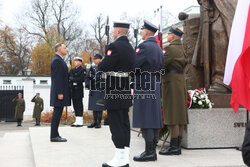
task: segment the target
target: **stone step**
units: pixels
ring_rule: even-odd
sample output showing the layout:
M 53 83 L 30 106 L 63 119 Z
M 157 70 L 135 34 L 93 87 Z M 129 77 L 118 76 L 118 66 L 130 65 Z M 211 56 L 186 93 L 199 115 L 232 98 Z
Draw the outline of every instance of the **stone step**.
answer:
M 67 138 L 69 142 L 63 143 L 51 143 L 49 139 L 50 131 L 50 127 L 32 128 L 29 129 L 36 167 L 50 167 L 55 166 L 66 167 L 74 165 L 74 166 L 95 167 L 100 167 L 102 163 L 112 159 L 114 151 L 114 146 L 111 140 L 110 129 L 106 126 L 104 126 L 100 129 L 89 129 L 86 127 L 77 128 L 67 127 L 60 127 L 59 130 L 61 136 Z M 130 166 L 135 167 L 177 167 L 181 166 L 190 167 L 203 167 L 207 166 L 214 167 L 232 166 L 236 167 L 240 167 L 244 166 L 241 156 L 241 152 L 233 149 L 213 150 L 187 150 L 183 149 L 183 154 L 180 156 L 164 156 L 158 155 L 158 160 L 155 162 L 143 162 L 138 163 L 133 161 L 133 156 L 138 155 L 144 151 L 144 141 L 141 136 L 137 138 L 137 133 L 132 131 L 131 134 L 131 155 Z M 157 152 L 160 150 L 157 147 Z
M 35 167 L 33 153 L 32 151 L 30 137 L 29 132 L 14 132 L 10 133 L 6 133 L 0 142 L 0 151 L 1 167 Z

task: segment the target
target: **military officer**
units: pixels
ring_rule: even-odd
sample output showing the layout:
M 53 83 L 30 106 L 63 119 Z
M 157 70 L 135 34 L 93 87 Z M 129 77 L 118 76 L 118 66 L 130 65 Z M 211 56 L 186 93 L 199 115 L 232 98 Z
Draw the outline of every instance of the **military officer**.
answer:
M 87 127 L 90 128 L 101 128 L 101 122 L 102 118 L 103 110 L 105 110 L 105 107 L 100 105 L 97 105 L 97 101 L 103 99 L 102 84 L 101 85 L 102 77 L 102 73 L 98 71 L 98 65 L 100 62 L 102 58 L 103 57 L 99 54 L 96 54 L 93 59 L 95 66 L 92 66 L 89 71 L 87 75 L 85 83 L 86 83 L 86 88 L 87 87 L 90 89 L 89 94 L 89 101 L 88 110 L 92 110 L 93 112 L 93 122 Z M 88 82 L 89 85 L 87 85 Z
M 32 102 L 36 103 L 35 104 L 33 111 L 33 118 L 37 119 L 36 120 L 36 122 L 35 126 L 40 126 L 41 112 L 43 111 L 44 107 L 43 99 L 40 97 L 40 93 L 37 93 L 36 96 L 35 95 L 31 101 Z
M 134 161 L 153 161 L 157 160 L 156 148 L 156 144 L 158 140 L 158 133 L 159 129 L 163 126 L 162 122 L 161 103 L 160 82 L 161 72 L 163 65 L 164 58 L 163 51 L 158 44 L 154 36 L 158 28 L 145 19 L 141 34 L 144 41 L 137 47 L 136 52 L 136 62 L 135 66 L 136 70 L 134 81 L 134 94 L 133 117 L 133 128 L 141 128 L 142 132 L 145 142 L 145 151 L 138 156 L 134 156 Z
M 83 125 L 83 99 L 84 95 L 83 88 L 83 83 L 85 79 L 86 74 L 86 70 L 81 66 L 82 64 L 83 59 L 79 57 L 76 57 L 74 60 L 75 68 L 71 69 L 69 73 L 69 78 L 71 94 L 72 99 L 73 103 L 73 107 L 75 111 L 76 121 L 70 126 L 75 127 L 82 127 Z
M 15 118 L 17 121 L 17 126 L 23 126 L 21 125 L 23 118 L 23 114 L 25 110 L 25 102 L 23 98 L 22 97 L 22 93 L 18 93 L 17 97 L 16 97 L 11 101 L 16 104 L 15 111 Z
M 187 95 L 185 81 L 184 69 L 187 63 L 181 41 L 181 39 L 183 32 L 173 24 L 167 37 L 169 44 L 166 48 L 164 48 L 165 52 L 164 57 L 164 64 L 165 74 L 162 78 L 162 98 L 163 104 L 164 122 L 168 127 L 171 137 L 170 146 L 162 151 L 159 152 L 159 154 L 164 155 L 181 155 L 181 146 L 182 134 L 184 130 L 184 125 L 188 125 L 187 100 Z
M 129 107 L 132 106 L 132 102 L 131 91 L 129 87 L 129 73 L 134 70 L 135 54 L 133 48 L 129 42 L 127 35 L 129 28 L 130 24 L 121 22 L 115 22 L 114 25 L 113 34 L 115 41 L 107 47 L 104 59 L 98 64 L 99 71 L 103 71 L 106 75 L 105 86 L 105 91 L 104 102 L 108 112 L 109 124 L 110 130 L 112 135 L 112 139 L 115 146 L 115 154 L 112 160 L 102 165 L 104 167 L 129 167 L 130 137 L 130 126 L 128 113 L 129 111 Z

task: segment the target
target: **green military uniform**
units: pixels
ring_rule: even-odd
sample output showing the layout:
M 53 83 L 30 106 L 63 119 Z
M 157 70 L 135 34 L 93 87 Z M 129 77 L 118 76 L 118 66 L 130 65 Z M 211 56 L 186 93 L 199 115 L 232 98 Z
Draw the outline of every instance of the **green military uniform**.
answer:
M 185 77 L 184 73 L 184 69 L 187 63 L 185 56 L 183 47 L 181 41 L 181 39 L 183 32 L 174 25 L 173 24 L 169 31 L 167 39 L 170 43 L 165 49 L 164 47 L 165 52 L 164 57 L 164 63 L 165 75 L 162 76 L 162 102 L 163 106 L 164 122 L 168 127 L 171 136 L 170 145 L 169 147 L 159 152 L 160 155 L 181 155 L 181 146 L 182 136 L 184 129 L 184 125 L 188 124 L 188 117 L 187 108 L 188 110 L 187 101 L 187 95 Z
M 11 101 L 16 104 L 15 111 L 15 118 L 17 121 L 18 126 L 21 126 L 21 123 L 23 119 L 23 114 L 25 110 L 25 102 L 23 98 L 19 99 L 18 97 L 15 98 Z
M 162 76 L 162 99 L 164 118 L 164 124 L 169 125 L 184 125 L 188 124 L 187 101 L 187 94 L 185 82 L 185 77 L 183 72 L 185 67 L 187 63 L 183 49 L 182 45 L 181 40 L 176 40 L 171 43 L 165 48 L 163 49 L 166 51 L 164 55 L 164 68 L 166 71 L 165 75 Z
M 32 102 L 36 103 L 35 104 L 33 111 L 33 118 L 38 119 L 42 118 L 41 117 L 41 112 L 43 111 L 44 107 L 43 99 L 39 97 L 36 97 L 36 96 L 30 101 Z
M 11 101 L 15 103 L 16 103 L 15 114 L 15 119 L 23 119 L 23 114 L 25 110 L 25 103 L 24 99 L 21 99 L 15 98 Z

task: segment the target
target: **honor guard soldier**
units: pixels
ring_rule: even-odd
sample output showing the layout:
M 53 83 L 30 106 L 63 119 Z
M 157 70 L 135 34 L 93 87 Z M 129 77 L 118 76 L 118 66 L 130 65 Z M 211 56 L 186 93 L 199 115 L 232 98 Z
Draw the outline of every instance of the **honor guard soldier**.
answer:
M 71 126 L 74 127 L 82 127 L 83 125 L 83 99 L 84 95 L 83 88 L 83 83 L 85 79 L 86 74 L 86 70 L 81 66 L 82 64 L 83 59 L 79 57 L 75 57 L 74 60 L 75 68 L 71 69 L 69 73 L 69 80 L 70 84 L 71 96 L 73 103 L 73 107 L 75 111 L 76 120 L 75 121 Z
M 11 101 L 16 104 L 15 111 L 15 118 L 17 121 L 17 126 L 22 126 L 23 114 L 25 110 L 25 102 L 22 96 L 22 93 L 18 93 L 17 97 L 16 97 Z
M 170 132 L 171 139 L 170 143 L 170 147 L 167 148 L 159 152 L 159 154 L 164 155 L 181 155 L 181 144 L 182 136 L 184 129 L 184 125 L 188 125 L 188 117 L 187 108 L 188 110 L 187 101 L 187 97 L 186 84 L 184 72 L 184 69 L 187 63 L 185 56 L 183 47 L 181 42 L 181 38 L 183 34 L 181 30 L 174 25 L 173 24 L 169 31 L 167 38 L 169 44 L 165 49 L 164 47 L 165 52 L 164 57 L 164 64 L 165 74 L 162 78 L 162 98 L 163 104 L 164 124 L 166 124 Z
M 113 34 L 115 41 L 108 46 L 106 50 L 105 56 L 98 66 L 99 70 L 104 72 L 107 76 L 106 77 L 104 102 L 108 112 L 109 124 L 110 130 L 112 135 L 112 139 L 115 146 L 115 154 L 112 160 L 107 163 L 103 163 L 102 167 L 129 167 L 130 137 L 130 131 L 129 114 L 128 116 L 129 109 L 132 105 L 131 91 L 129 87 L 129 76 L 130 72 L 134 70 L 135 57 L 135 53 L 127 37 L 128 32 L 130 24 L 126 23 L 119 22 L 115 22 L 114 27 Z
M 134 94 L 133 117 L 133 128 L 141 128 L 143 136 L 145 140 L 145 151 L 140 155 L 134 157 L 134 161 L 153 161 L 157 160 L 156 148 L 156 144 L 158 140 L 159 129 L 163 127 L 162 121 L 161 104 L 160 82 L 161 72 L 163 65 L 164 58 L 163 51 L 158 44 L 154 35 L 158 29 L 157 27 L 145 19 L 141 34 L 144 41 L 137 47 L 136 52 L 136 62 L 135 67 L 136 69 L 134 81 Z
M 86 83 L 86 87 L 90 90 L 89 93 L 89 99 L 88 110 L 92 110 L 93 112 L 93 122 L 87 127 L 90 128 L 101 128 L 101 122 L 102 118 L 103 110 L 105 110 L 105 107 L 100 105 L 97 105 L 97 102 L 102 99 L 103 99 L 103 94 L 102 90 L 103 90 L 101 82 L 102 80 L 102 74 L 98 69 L 98 65 L 100 62 L 102 58 L 103 57 L 99 54 L 96 54 L 93 59 L 95 66 L 92 66 L 88 72 L 85 83 Z
M 44 108 L 44 104 L 43 100 L 40 96 L 40 93 L 37 93 L 36 96 L 35 95 L 31 101 L 32 102 L 36 103 L 35 104 L 33 111 L 33 118 L 37 119 L 36 120 L 36 122 L 35 126 L 40 126 L 41 112 L 42 112 Z

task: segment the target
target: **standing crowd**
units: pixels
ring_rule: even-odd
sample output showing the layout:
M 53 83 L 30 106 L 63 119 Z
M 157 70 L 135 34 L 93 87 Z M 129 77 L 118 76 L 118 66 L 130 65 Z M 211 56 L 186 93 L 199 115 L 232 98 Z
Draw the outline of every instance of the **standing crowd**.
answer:
M 140 155 L 133 157 L 134 161 L 157 161 L 157 156 L 156 147 L 158 140 L 158 130 L 163 127 L 163 123 L 167 125 L 169 129 L 171 137 L 170 146 L 159 152 L 160 155 L 181 155 L 181 143 L 184 126 L 188 124 L 187 103 L 184 70 L 187 63 L 181 42 L 183 32 L 174 25 L 170 29 L 167 39 L 169 44 L 166 48 L 162 49 L 158 44 L 154 36 L 158 29 L 155 25 L 145 20 L 141 30 L 142 39 L 145 40 L 134 50 L 129 41 L 127 35 L 131 24 L 122 22 L 115 22 L 113 32 L 114 41 L 107 46 L 104 57 L 98 54 L 94 55 L 94 66 L 91 65 L 90 69 L 86 70 L 82 67 L 82 59 L 78 57 L 74 59 L 75 67 L 68 72 L 67 64 L 64 61 L 64 57 L 67 53 L 67 49 L 64 43 L 60 43 L 55 46 L 55 55 L 51 63 L 51 104 L 54 108 L 51 125 L 51 134 L 50 138 L 51 142 L 66 142 L 67 140 L 59 135 L 58 128 L 64 106 L 70 106 L 72 100 L 76 117 L 76 121 L 70 126 L 79 127 L 83 126 L 83 81 L 89 90 L 89 110 L 93 110 L 93 121 L 87 128 L 101 128 L 102 112 L 107 109 L 110 130 L 115 147 L 115 151 L 113 159 L 106 163 L 101 164 L 104 167 L 125 167 L 129 166 L 130 148 L 130 133 L 129 108 L 133 105 L 133 127 L 141 129 L 143 137 L 145 141 L 145 149 Z M 163 108 L 164 120 L 162 120 L 162 110 Z M 132 89 L 134 90 L 132 95 Z

